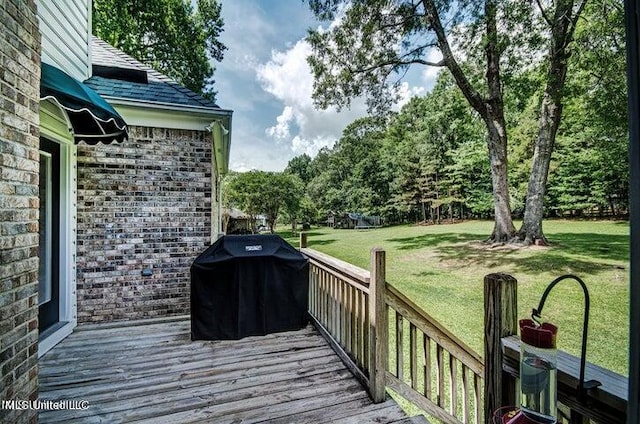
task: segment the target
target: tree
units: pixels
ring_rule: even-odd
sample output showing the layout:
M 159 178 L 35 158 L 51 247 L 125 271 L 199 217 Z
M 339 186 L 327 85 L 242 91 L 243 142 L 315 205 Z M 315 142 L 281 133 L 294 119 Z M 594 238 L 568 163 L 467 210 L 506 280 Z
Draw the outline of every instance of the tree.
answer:
M 387 121 L 376 117 L 367 117 L 355 120 L 345 128 L 341 137 L 331 149 L 322 149 L 310 165 L 311 172 L 314 176 L 307 186 L 307 192 L 312 201 L 326 214 L 331 211 L 336 212 L 357 212 L 378 215 L 384 207 L 389 196 L 388 187 L 388 179 L 381 161 L 380 154 Z
M 251 228 L 255 226 L 256 216 L 263 212 L 263 208 L 264 200 L 262 196 L 262 188 L 265 184 L 265 179 L 264 172 L 260 171 L 252 171 L 244 173 L 238 173 L 232 172 L 225 176 L 222 189 L 223 199 L 223 204 L 230 208 L 234 207 L 240 209 L 245 213 L 251 217 Z
M 624 9 L 621 0 L 591 0 L 586 6 L 575 32 L 575 48 L 567 83 L 567 99 L 564 109 L 564 118 L 558 134 L 557 153 L 553 159 L 549 188 L 553 208 L 562 212 L 581 213 L 581 209 L 598 209 L 603 213 L 614 215 L 625 214 L 628 210 L 628 128 L 626 78 L 620 71 L 625 65 Z
M 549 1 L 545 8 L 542 0 L 537 0 L 541 16 L 549 28 L 551 36 L 549 42 L 547 65 L 546 84 L 542 99 L 538 132 L 530 174 L 522 226 L 518 232 L 519 238 L 523 240 L 526 245 L 539 241 L 543 244 L 547 243 L 542 228 L 542 224 L 544 209 L 544 199 L 551 158 L 559 125 L 562 117 L 564 90 L 571 53 L 569 49 L 578 20 L 586 4 L 586 0 L 561 0 Z
M 382 110 L 398 97 L 394 87 L 410 65 L 442 66 L 448 69 L 465 98 L 485 124 L 492 182 L 494 217 L 494 227 L 490 240 L 498 242 L 515 240 L 516 232 L 512 222 L 507 153 L 507 122 L 505 116 L 504 85 L 523 65 L 539 63 L 540 44 L 548 31 L 551 35 L 548 57 L 549 63 L 545 81 L 546 87 L 541 108 L 541 115 L 527 199 L 525 223 L 518 235 L 528 244 L 541 236 L 542 205 L 551 152 L 561 116 L 561 104 L 573 31 L 586 1 L 561 0 L 551 1 L 536 0 L 537 11 L 530 2 L 489 0 L 481 2 L 465 1 L 309 0 L 310 6 L 319 18 L 334 19 L 339 11 L 340 19 L 328 30 L 311 31 L 308 39 L 314 49 L 309 61 L 315 77 L 314 96 L 317 105 L 325 107 L 333 103 L 339 107 L 348 106 L 351 98 L 366 94 L 371 110 Z M 430 54 L 435 47 L 441 55 L 441 60 L 429 60 Z M 396 83 L 387 83 L 395 77 Z
M 469 104 L 478 112 L 488 131 L 487 143 L 491 170 L 494 211 L 494 228 L 489 240 L 500 242 L 511 240 L 516 231 L 511 216 L 507 167 L 507 136 L 502 93 L 500 62 L 504 41 L 498 31 L 498 11 L 503 2 L 496 0 L 486 0 L 482 6 L 475 2 L 437 2 L 433 0 L 413 1 L 361 0 L 357 1 L 335 0 L 309 0 L 311 8 L 319 18 L 333 19 L 342 4 L 349 3 L 338 24 L 326 31 L 311 31 L 307 37 L 314 51 L 309 60 L 315 79 L 313 95 L 317 105 L 325 107 L 333 103 L 339 107 L 348 106 L 351 98 L 366 94 L 371 110 L 381 110 L 390 105 L 398 95 L 387 83 L 389 78 L 402 73 L 412 64 L 447 67 Z M 469 77 L 470 73 L 456 57 L 449 41 L 449 33 L 470 18 L 474 20 L 471 26 L 474 32 L 483 27 L 482 45 L 484 52 L 485 79 L 482 84 Z M 439 61 L 428 60 L 427 56 L 432 48 L 437 48 L 443 56 Z M 447 15 L 446 26 L 440 17 Z M 451 10 L 453 5 L 457 6 L 457 10 Z
M 300 209 L 300 201 L 302 197 L 302 183 L 297 176 L 285 173 L 258 171 L 254 170 L 244 173 L 233 174 L 232 178 L 225 182 L 225 190 L 229 205 L 235 205 L 251 216 L 253 222 L 257 214 L 264 214 L 272 234 L 275 230 L 278 217 L 282 207 L 289 216 L 295 219 Z
M 284 172 L 296 175 L 300 178 L 304 185 L 306 186 L 313 176 L 312 173 L 311 164 L 312 160 L 310 156 L 305 153 L 289 160 Z
M 159 0 L 150 2 L 137 0 L 94 0 L 92 21 L 94 34 L 145 64 L 173 78 L 189 89 L 215 101 L 213 73 L 215 69 L 211 64 L 211 60 L 221 61 L 226 48 L 218 39 L 223 29 L 223 21 L 220 14 L 221 8 L 217 0 L 198 0 L 196 11 L 192 6 L 192 2 L 187 0 Z

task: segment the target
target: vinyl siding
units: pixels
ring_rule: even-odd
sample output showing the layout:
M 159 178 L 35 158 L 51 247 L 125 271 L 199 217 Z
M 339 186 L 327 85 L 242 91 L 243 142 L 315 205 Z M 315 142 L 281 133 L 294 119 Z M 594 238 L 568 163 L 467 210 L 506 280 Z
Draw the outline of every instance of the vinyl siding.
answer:
M 38 6 L 38 13 L 40 21 L 40 29 L 42 36 L 42 61 L 54 65 L 78 80 L 82 81 L 90 77 L 90 43 L 91 21 L 91 0 L 66 0 L 62 1 L 40 0 Z

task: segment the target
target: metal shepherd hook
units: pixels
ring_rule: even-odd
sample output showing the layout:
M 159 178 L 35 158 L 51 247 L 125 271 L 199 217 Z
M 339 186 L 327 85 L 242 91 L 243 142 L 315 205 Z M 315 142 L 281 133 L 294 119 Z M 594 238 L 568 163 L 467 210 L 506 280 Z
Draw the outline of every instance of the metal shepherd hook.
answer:
M 587 342 L 588 326 L 590 303 L 589 293 L 586 285 L 582 279 L 574 275 L 569 274 L 557 278 L 551 282 L 545 290 L 540 301 L 537 309 L 533 309 L 531 316 L 536 323 L 540 324 L 541 314 L 547 297 L 551 290 L 560 282 L 568 279 L 572 279 L 578 282 L 582 288 L 584 295 L 585 303 L 582 340 L 580 371 L 578 393 L 578 400 L 583 401 L 586 390 L 601 386 L 600 382 L 596 380 L 585 381 L 586 350 Z

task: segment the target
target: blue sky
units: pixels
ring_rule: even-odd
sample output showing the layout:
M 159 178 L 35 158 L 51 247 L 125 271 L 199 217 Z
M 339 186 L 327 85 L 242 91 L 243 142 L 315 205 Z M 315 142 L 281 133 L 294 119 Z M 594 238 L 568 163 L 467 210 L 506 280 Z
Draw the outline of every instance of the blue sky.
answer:
M 228 47 L 223 62 L 216 64 L 216 75 L 217 102 L 222 108 L 234 110 L 230 168 L 239 171 L 255 170 L 282 171 L 290 158 L 305 153 L 314 156 L 321 147 L 333 145 L 348 123 L 367 114 L 363 99 L 354 100 L 351 109 L 339 113 L 332 109 L 321 111 L 314 109 L 311 97 L 313 79 L 306 62 L 310 49 L 304 39 L 308 28 L 329 27 L 329 22 L 319 23 L 302 0 L 221 0 L 223 17 L 225 22 L 221 41 Z M 406 101 L 411 93 L 423 93 L 431 87 L 437 70 L 433 69 L 420 69 L 412 72 L 404 88 Z

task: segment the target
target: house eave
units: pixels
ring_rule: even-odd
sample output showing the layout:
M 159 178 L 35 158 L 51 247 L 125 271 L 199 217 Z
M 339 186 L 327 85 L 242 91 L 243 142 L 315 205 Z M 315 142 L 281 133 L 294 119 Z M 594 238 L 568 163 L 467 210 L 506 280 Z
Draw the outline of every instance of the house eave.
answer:
M 171 103 L 151 101 L 108 96 L 102 96 L 111 104 L 115 107 L 120 106 L 140 107 L 168 111 L 192 113 L 201 114 L 209 116 L 231 116 L 234 111 L 231 110 L 192 105 L 182 105 Z
M 230 127 L 232 111 L 230 110 L 188 105 L 182 105 L 152 101 L 103 96 L 125 120 L 129 126 L 136 126 L 203 131 L 215 120 L 221 120 L 226 127 Z

